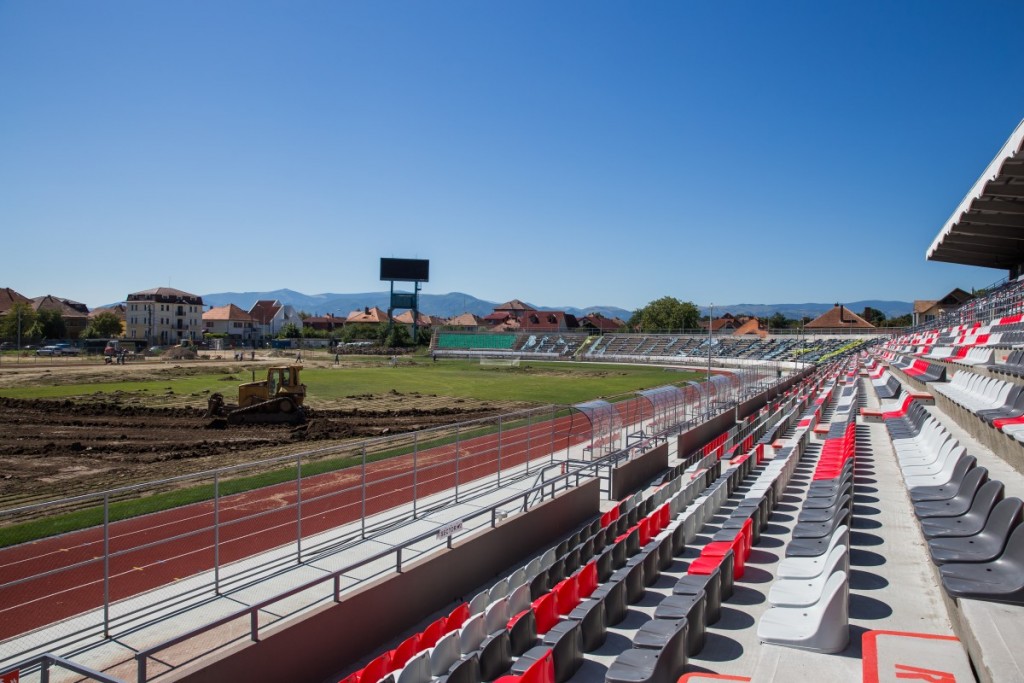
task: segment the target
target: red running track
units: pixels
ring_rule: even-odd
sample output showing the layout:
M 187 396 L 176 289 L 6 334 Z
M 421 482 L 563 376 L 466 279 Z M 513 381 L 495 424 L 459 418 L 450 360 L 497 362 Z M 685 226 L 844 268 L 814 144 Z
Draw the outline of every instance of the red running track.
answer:
M 0 641 L 104 605 L 104 543 L 102 526 L 0 550 Z M 214 505 L 209 501 L 110 524 L 109 541 L 109 586 L 111 603 L 212 569 L 215 564 Z M 219 566 L 296 542 L 299 528 L 296 483 L 290 483 L 220 498 Z M 502 431 L 499 453 L 497 433 L 465 440 L 458 445 L 458 481 L 460 486 L 496 473 L 499 466 L 506 470 L 590 439 L 590 424 L 574 415 Z M 414 490 L 417 499 L 453 488 L 456 482 L 455 444 L 417 452 L 415 483 L 412 454 L 366 465 L 366 515 L 374 515 L 412 502 Z M 361 468 L 349 468 L 341 471 L 302 478 L 301 533 L 303 538 L 361 519 L 363 507 Z M 616 405 L 626 425 L 639 419 L 641 408 L 636 398 Z

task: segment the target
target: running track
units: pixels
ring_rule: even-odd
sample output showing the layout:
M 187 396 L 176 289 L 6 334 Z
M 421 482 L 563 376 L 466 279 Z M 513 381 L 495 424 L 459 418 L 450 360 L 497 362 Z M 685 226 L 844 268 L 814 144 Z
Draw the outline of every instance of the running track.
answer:
M 96 527 L 0 550 L 0 641 L 104 605 L 103 528 Z M 214 568 L 214 505 L 209 501 L 110 524 L 110 599 L 112 603 Z M 295 482 L 220 498 L 220 566 L 295 542 L 298 532 Z M 497 433 L 465 440 L 458 445 L 458 479 L 460 486 L 498 472 L 499 459 L 503 471 L 591 439 L 589 423 L 578 414 L 502 431 L 499 457 Z M 349 468 L 343 471 L 302 478 L 302 538 L 359 520 L 362 512 L 361 468 Z M 414 485 L 412 454 L 366 465 L 366 515 L 373 515 L 412 502 Z M 417 499 L 455 487 L 455 444 L 418 452 L 415 488 Z M 624 425 L 640 421 L 643 399 L 632 399 L 615 405 Z

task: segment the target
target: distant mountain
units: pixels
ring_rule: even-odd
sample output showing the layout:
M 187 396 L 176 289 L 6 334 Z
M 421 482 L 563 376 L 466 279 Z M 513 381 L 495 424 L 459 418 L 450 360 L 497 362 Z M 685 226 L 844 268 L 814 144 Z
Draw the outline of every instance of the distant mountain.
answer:
M 229 292 L 202 294 L 204 304 L 211 306 L 220 306 L 232 303 L 248 311 L 256 301 L 264 299 L 276 300 L 312 314 L 326 314 L 345 315 L 355 310 L 374 306 L 387 310 L 389 303 L 389 291 L 346 294 L 328 293 L 309 295 L 287 289 L 264 292 Z M 489 315 L 500 302 L 486 301 L 465 293 L 454 292 L 446 294 L 420 294 L 421 313 L 447 318 L 467 312 L 482 316 Z M 581 308 L 544 306 L 530 303 L 537 309 L 563 310 L 574 315 L 580 316 L 599 311 L 605 317 L 619 317 L 626 320 L 632 313 L 620 308 L 608 306 L 593 306 Z
M 829 303 L 767 304 L 741 304 L 715 305 L 713 314 L 717 317 L 727 312 L 736 315 L 745 314 L 759 317 L 768 317 L 778 312 L 791 319 L 798 319 L 805 316 L 815 318 L 833 308 L 836 302 Z M 888 318 L 895 317 L 911 313 L 913 309 L 913 304 L 909 302 L 897 301 L 864 300 L 852 302 L 840 302 L 850 311 L 859 314 L 868 306 L 883 312 Z M 701 307 L 702 314 L 707 315 L 709 307 Z

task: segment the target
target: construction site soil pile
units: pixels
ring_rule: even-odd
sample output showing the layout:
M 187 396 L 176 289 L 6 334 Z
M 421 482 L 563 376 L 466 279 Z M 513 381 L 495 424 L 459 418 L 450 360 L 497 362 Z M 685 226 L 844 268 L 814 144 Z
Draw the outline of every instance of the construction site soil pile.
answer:
M 455 406 L 449 401 L 430 400 L 428 406 L 397 408 L 398 401 L 364 407 L 314 409 L 313 418 L 305 425 L 250 425 L 213 429 L 202 408 L 176 407 L 162 408 L 120 404 L 116 401 L 24 400 L 0 398 L 4 427 L 0 432 L 0 509 L 55 499 L 280 456 L 351 440 L 412 431 L 490 416 L 507 411 L 508 407 L 468 402 Z M 406 406 L 417 404 L 407 396 L 400 398 Z

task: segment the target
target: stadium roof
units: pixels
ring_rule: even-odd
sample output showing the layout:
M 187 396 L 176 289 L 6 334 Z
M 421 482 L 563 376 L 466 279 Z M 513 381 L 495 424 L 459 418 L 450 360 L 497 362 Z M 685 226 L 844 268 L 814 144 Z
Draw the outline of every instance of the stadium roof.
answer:
M 1024 262 L 1024 153 L 1024 121 L 1022 121 L 950 217 L 925 254 L 928 260 L 995 268 L 1010 269 Z

